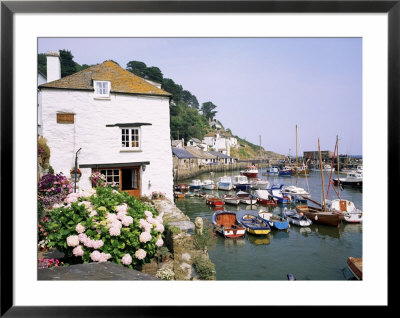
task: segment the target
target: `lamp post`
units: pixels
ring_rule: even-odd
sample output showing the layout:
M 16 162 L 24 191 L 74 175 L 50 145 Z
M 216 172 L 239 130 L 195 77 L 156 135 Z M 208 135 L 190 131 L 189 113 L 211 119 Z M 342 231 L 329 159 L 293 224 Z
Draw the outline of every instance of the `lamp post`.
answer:
M 74 185 L 74 193 L 76 193 L 76 189 L 77 173 L 77 160 L 78 152 L 83 148 L 78 148 L 80 149 L 76 152 L 75 161 L 75 167 L 74 176 L 75 180 Z

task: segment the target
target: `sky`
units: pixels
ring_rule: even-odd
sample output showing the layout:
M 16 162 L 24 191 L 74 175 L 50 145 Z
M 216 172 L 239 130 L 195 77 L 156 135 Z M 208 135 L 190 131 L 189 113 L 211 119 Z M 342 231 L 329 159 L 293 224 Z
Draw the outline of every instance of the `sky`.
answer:
M 297 147 L 299 156 L 303 151 L 318 150 L 318 137 L 322 150 L 334 151 L 337 135 L 339 139 L 339 154 L 362 155 L 362 38 L 356 38 L 38 38 L 38 53 L 63 49 L 71 51 L 75 61 L 80 64 L 95 64 L 111 59 L 115 61 L 125 68 L 128 62 L 134 60 L 144 62 L 148 67 L 153 66 L 157 67 L 162 71 L 164 78 L 170 78 L 197 97 L 200 104 L 210 101 L 217 105 L 216 119 L 236 135 L 268 150 L 282 154 L 296 156 L 296 124 L 298 135 Z

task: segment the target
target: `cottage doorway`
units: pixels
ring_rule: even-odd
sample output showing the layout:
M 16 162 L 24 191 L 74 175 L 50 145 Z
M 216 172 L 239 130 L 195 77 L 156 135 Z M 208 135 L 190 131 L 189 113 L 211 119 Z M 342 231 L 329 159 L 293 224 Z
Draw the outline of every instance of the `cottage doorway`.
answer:
M 136 197 L 139 198 L 140 196 L 141 189 L 140 188 L 140 171 L 139 167 L 131 167 L 127 168 L 121 168 L 120 171 L 120 188 L 122 191 L 126 191 L 127 193 Z

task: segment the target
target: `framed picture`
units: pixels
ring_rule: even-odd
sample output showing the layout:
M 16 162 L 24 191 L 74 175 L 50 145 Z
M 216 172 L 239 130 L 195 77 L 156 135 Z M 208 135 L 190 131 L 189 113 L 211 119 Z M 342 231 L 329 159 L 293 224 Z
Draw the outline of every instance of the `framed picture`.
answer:
M 400 1 L 45 1 L 3 1 L 1 5 L 1 246 L 1 314 L 6 317 L 23 316 L 138 316 L 189 315 L 210 305 L 221 314 L 225 306 L 285 306 L 292 312 L 302 306 L 388 306 L 389 268 L 388 244 L 390 199 L 394 194 L 393 182 L 398 175 L 398 151 L 399 55 Z M 324 71 L 310 64 L 320 58 L 323 51 L 333 64 L 325 63 L 330 83 L 335 81 L 350 92 L 357 89 L 357 100 L 347 95 L 337 98 L 344 90 L 316 93 L 320 88 L 316 83 L 305 85 L 299 76 L 292 84 L 287 76 L 294 67 L 287 63 L 281 80 L 288 83 L 289 91 L 282 90 L 279 97 L 293 103 L 299 102 L 287 97 L 295 87 L 303 89 L 302 94 L 315 97 L 306 99 L 316 105 L 316 97 L 334 113 L 335 103 L 344 102 L 340 107 L 343 123 L 347 113 L 356 107 L 359 117 L 354 123 L 353 131 L 355 152 L 361 152 L 365 177 L 361 194 L 356 194 L 363 209 L 363 224 L 357 235 L 357 250 L 350 246 L 334 246 L 341 250 L 344 268 L 347 254 L 358 250 L 364 259 L 364 278 L 360 281 L 348 281 L 339 278 L 342 268 L 335 267 L 333 274 L 326 274 L 331 269 L 329 248 L 338 235 L 354 235 L 354 226 L 349 233 L 324 231 L 316 226 L 311 234 L 298 231 L 299 239 L 319 233 L 319 241 L 313 243 L 324 245 L 324 253 L 311 248 L 291 252 L 292 256 L 274 259 L 274 253 L 282 253 L 270 247 L 267 261 L 252 268 L 251 253 L 259 253 L 264 246 L 272 247 L 270 237 L 259 244 L 258 238 L 248 239 L 252 247 L 236 262 L 248 268 L 243 276 L 224 275 L 212 281 L 78 280 L 41 280 L 37 274 L 37 167 L 38 105 L 38 88 L 57 89 L 49 84 L 38 85 L 38 54 L 50 49 L 51 43 L 58 43 L 54 50 L 69 50 L 68 44 L 84 47 L 89 57 L 101 52 L 110 52 L 106 66 L 117 72 L 119 53 L 130 50 L 123 63 L 134 62 L 139 51 L 129 46 L 127 40 L 135 41 L 150 51 L 164 52 L 173 67 L 179 67 L 178 57 L 191 57 L 193 65 L 203 63 L 205 67 L 189 70 L 183 62 L 180 71 L 172 74 L 189 82 L 196 77 L 214 84 L 203 84 L 209 91 L 218 92 L 226 88 L 214 74 L 206 71 L 210 65 L 231 77 L 220 77 L 228 81 L 232 87 L 227 94 L 213 95 L 219 101 L 228 95 L 244 98 L 239 93 L 245 86 L 250 95 L 272 95 L 279 74 L 273 73 L 274 63 L 268 64 L 271 70 L 266 70 L 262 62 L 255 63 L 258 50 L 276 49 L 274 57 L 305 48 L 308 64 L 300 65 L 310 73 Z M 98 162 L 82 150 L 79 168 L 77 164 L 79 150 L 74 149 L 66 171 L 75 182 L 88 179 L 87 173 L 102 173 L 107 183 L 117 184 L 120 190 L 136 196 L 150 194 L 157 178 L 146 178 L 155 166 L 145 158 L 128 163 L 116 160 L 113 164 L 106 160 Z M 140 154 L 145 146 L 146 134 L 154 124 L 139 117 L 133 121 L 125 122 L 115 120 L 101 124 L 118 139 L 118 152 Z M 71 89 L 82 92 L 88 82 L 97 102 L 105 106 L 115 92 L 114 79 L 92 76 L 89 82 L 83 74 L 82 85 Z M 55 113 L 52 129 L 71 129 L 83 118 L 74 109 L 62 106 Z M 308 255 L 298 255 L 308 267 L 286 276 L 264 275 L 271 263 L 286 268 L 296 253 Z M 350 44 L 345 48 L 353 58 L 348 60 L 348 69 L 356 69 L 356 75 L 346 74 L 342 83 L 335 77 L 338 70 L 334 58 L 341 54 L 340 40 Z M 329 120 L 329 111 L 321 106 L 308 109 L 303 104 L 302 109 L 326 127 L 338 124 Z M 233 155 L 219 152 L 215 142 L 206 160 L 216 160 L 222 164 L 233 164 Z M 246 49 L 249 66 L 259 72 L 247 72 L 233 56 L 239 46 Z M 287 116 L 296 121 L 296 113 L 285 114 L 277 96 L 274 119 L 283 127 Z M 169 99 L 169 93 L 148 78 L 141 87 L 151 84 L 153 97 Z M 235 116 L 247 120 L 243 109 L 235 108 L 232 102 L 230 112 L 225 111 L 225 118 Z M 315 140 L 323 133 L 320 123 L 313 128 L 311 119 L 307 128 Z M 294 146 L 282 145 L 282 153 L 294 159 Z M 270 71 L 274 76 L 267 88 L 259 81 Z M 182 140 L 181 128 L 174 128 L 171 139 Z M 76 99 L 67 94 L 56 101 L 60 106 L 69 98 L 72 104 Z M 308 278 L 313 266 L 320 266 L 319 275 Z M 92 59 L 88 66 L 102 68 L 102 61 Z M 223 124 L 214 118 L 215 113 L 207 118 L 216 127 Z M 202 96 L 202 113 L 207 112 L 207 96 Z M 267 135 L 271 140 L 283 136 L 283 131 Z M 221 261 L 219 269 L 229 272 L 229 267 Z M 253 144 L 261 143 L 256 132 L 252 139 Z M 186 142 L 196 145 L 198 139 L 192 138 Z M 289 138 L 295 139 L 294 125 Z M 217 54 L 220 65 L 212 63 Z M 297 160 L 297 126 L 296 122 L 296 164 Z M 280 234 L 271 237 L 278 242 Z M 238 138 L 236 144 L 247 140 Z M 325 261 L 314 262 L 319 257 Z M 321 162 L 314 167 L 322 168 Z

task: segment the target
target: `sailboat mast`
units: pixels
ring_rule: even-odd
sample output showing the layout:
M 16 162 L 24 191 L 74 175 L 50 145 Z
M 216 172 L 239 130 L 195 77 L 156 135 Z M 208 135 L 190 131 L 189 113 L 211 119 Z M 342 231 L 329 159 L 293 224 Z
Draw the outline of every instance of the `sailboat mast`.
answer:
M 339 200 L 341 200 L 340 195 L 340 187 L 339 170 L 339 166 L 340 162 L 339 158 L 338 141 L 338 135 L 337 137 L 336 143 L 337 151 L 337 174 L 338 190 L 338 194 Z
M 297 124 L 296 127 L 296 188 L 297 186 L 297 177 L 299 173 L 297 165 Z
M 326 211 L 326 204 L 325 200 L 324 183 L 323 177 L 322 164 L 322 160 L 320 148 L 320 141 L 318 137 L 318 146 L 319 156 L 320 164 L 321 178 L 322 186 L 323 202 L 323 211 Z

